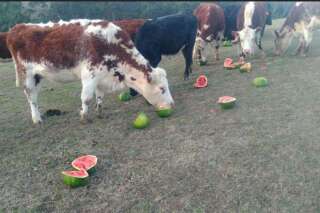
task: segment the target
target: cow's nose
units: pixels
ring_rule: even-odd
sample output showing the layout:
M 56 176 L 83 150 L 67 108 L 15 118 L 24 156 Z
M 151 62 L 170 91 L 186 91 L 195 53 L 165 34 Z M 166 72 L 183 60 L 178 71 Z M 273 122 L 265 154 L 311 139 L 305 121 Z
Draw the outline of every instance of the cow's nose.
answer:
M 244 51 L 243 51 L 245 55 L 249 55 L 251 51 L 249 50 L 251 49 L 244 49 Z

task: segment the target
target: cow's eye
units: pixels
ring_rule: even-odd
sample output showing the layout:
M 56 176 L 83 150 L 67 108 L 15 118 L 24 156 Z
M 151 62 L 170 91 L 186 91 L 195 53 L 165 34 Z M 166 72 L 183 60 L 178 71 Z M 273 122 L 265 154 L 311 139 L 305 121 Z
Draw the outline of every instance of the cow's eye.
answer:
M 136 81 L 136 78 L 132 77 L 129 78 L 133 81 Z
M 164 89 L 166 88 L 160 87 L 161 93 L 162 94 L 164 94 L 166 90 Z

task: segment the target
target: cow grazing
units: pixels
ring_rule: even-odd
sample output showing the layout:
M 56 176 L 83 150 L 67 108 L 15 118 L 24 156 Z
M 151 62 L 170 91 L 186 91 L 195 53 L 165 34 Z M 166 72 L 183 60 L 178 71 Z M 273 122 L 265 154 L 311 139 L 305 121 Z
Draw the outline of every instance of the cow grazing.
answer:
M 308 52 L 313 35 L 313 30 L 319 27 L 320 15 L 320 2 L 296 2 L 291 9 L 288 14 L 283 24 L 279 30 L 275 30 L 275 35 L 276 37 L 274 42 L 275 46 L 276 54 L 279 55 L 283 54 L 288 48 L 294 36 L 299 38 L 299 44 L 295 54 L 297 55 L 299 54 L 304 55 Z
M 118 20 L 112 21 L 113 23 L 121 28 L 127 32 L 133 41 L 134 41 L 137 33 L 140 28 L 145 22 L 147 20 L 143 19 L 129 19 L 127 20 Z
M 7 47 L 6 40 L 7 36 L 7 32 L 0 32 L 0 58 L 4 59 L 8 59 L 12 57 L 11 56 L 10 52 Z
M 150 20 L 146 21 L 144 25 L 140 28 L 136 36 L 135 44 L 140 53 L 149 61 L 152 67 L 157 67 L 161 60 L 162 55 L 173 55 L 178 53 L 182 48 L 182 52 L 185 59 L 185 67 L 184 78 L 186 81 L 189 77 L 189 73 L 193 72 L 191 71 L 192 60 L 192 53 L 195 41 L 197 26 L 197 19 L 193 16 L 180 13 L 157 18 Z M 135 97 L 138 93 L 130 87 L 130 94 Z
M 201 3 L 195 10 L 193 14 L 197 17 L 198 23 L 198 27 L 196 40 L 194 49 L 193 54 L 193 59 L 197 58 L 201 61 L 206 61 L 206 57 L 204 54 L 205 48 L 208 43 L 214 42 L 215 48 L 215 59 L 219 61 L 219 45 L 224 33 L 225 27 L 225 19 L 224 12 L 222 8 L 216 4 L 212 3 Z
M 31 107 L 32 119 L 34 123 L 39 123 L 42 121 L 38 107 L 38 102 L 37 100 L 40 84 L 43 78 L 58 82 L 68 82 L 77 80 L 81 80 L 82 86 L 81 98 L 82 106 L 80 113 L 82 121 L 86 121 L 88 113 L 88 106 L 95 94 L 96 98 L 98 112 L 100 112 L 105 90 L 113 91 L 127 86 L 136 90 L 140 93 L 154 106 L 169 106 L 174 102 L 169 89 L 165 71 L 160 68 L 152 68 L 147 61 L 136 49 L 128 34 L 119 27 L 108 21 L 79 19 L 67 22 L 61 21 L 57 23 L 50 22 L 46 24 L 19 24 L 15 26 L 8 32 L 7 43 L 15 64 L 16 74 L 16 86 L 23 85 L 25 94 Z
M 239 54 L 243 57 L 254 54 L 255 43 L 259 49 L 263 51 L 261 44 L 262 39 L 267 21 L 267 19 L 270 14 L 268 11 L 268 6 L 266 2 L 247 2 L 242 4 L 237 17 L 237 27 L 238 31 L 234 32 L 235 40 L 234 38 L 233 43 L 238 43 L 241 50 L 241 54 Z

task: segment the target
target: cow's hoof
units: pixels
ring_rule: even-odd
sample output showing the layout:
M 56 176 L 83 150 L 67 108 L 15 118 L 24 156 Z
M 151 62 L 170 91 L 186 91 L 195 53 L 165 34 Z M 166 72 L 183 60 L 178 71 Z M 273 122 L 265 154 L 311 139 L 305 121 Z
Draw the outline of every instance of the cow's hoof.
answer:
M 103 119 L 104 118 L 102 113 L 100 112 L 101 113 L 97 113 L 97 118 L 99 119 Z
M 89 119 L 88 115 L 86 114 L 81 114 L 80 117 L 80 122 L 81 124 L 85 124 L 92 123 L 92 119 Z
M 91 123 L 94 121 L 91 119 L 88 118 L 84 119 L 80 119 L 80 123 L 84 125 L 87 124 Z
M 44 123 L 41 121 L 35 121 L 37 122 L 33 121 L 33 124 L 36 126 L 40 126 Z

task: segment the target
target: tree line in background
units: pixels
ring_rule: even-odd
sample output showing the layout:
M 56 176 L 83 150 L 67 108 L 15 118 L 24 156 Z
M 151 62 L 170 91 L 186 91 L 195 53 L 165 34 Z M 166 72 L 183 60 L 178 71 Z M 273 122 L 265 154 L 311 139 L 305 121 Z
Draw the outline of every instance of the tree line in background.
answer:
M 18 23 L 33 23 L 64 20 L 76 19 L 76 18 L 99 19 L 115 20 L 118 19 L 143 18 L 153 18 L 180 12 L 192 13 L 195 8 L 201 3 L 199 2 L 156 2 L 105 2 L 46 2 L 42 1 L 22 2 L 3 2 L 0 3 L 0 31 L 7 31 L 11 27 Z M 272 9 L 272 15 L 274 19 L 285 17 L 289 10 L 293 4 L 293 2 L 270 2 Z M 229 2 L 218 2 L 222 7 L 230 5 L 241 4 L 241 1 L 235 2 L 227 1 Z

